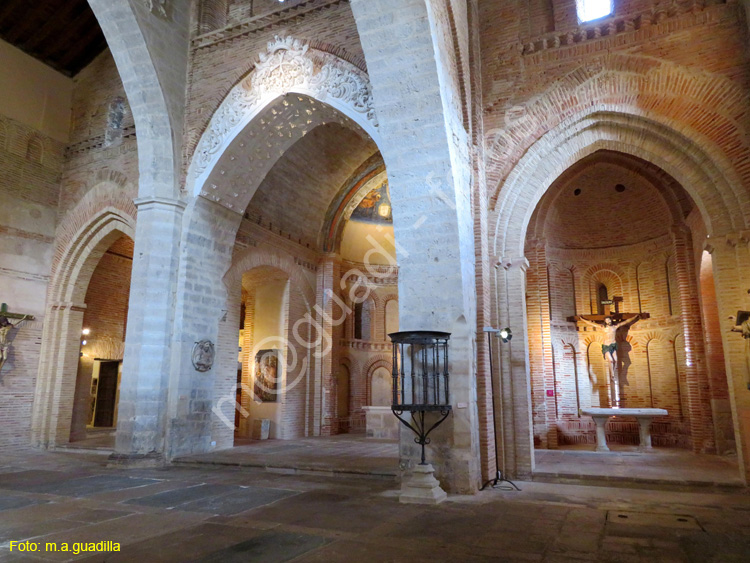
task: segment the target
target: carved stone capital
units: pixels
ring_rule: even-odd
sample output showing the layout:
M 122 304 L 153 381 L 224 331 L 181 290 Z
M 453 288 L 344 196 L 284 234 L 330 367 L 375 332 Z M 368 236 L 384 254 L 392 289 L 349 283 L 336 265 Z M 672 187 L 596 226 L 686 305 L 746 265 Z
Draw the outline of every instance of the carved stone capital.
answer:
M 516 258 L 505 257 L 502 259 L 501 266 L 507 271 L 515 269 L 519 269 L 523 272 L 526 272 L 529 267 L 529 261 L 525 256 L 515 257 Z

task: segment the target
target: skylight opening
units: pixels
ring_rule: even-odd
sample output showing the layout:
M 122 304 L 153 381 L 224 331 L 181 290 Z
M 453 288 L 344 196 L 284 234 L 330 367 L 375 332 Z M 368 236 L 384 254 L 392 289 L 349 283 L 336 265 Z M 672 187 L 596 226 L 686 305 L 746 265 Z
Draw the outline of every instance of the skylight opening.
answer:
M 576 6 L 578 18 L 580 23 L 585 23 L 611 15 L 613 11 L 613 0 L 576 0 Z

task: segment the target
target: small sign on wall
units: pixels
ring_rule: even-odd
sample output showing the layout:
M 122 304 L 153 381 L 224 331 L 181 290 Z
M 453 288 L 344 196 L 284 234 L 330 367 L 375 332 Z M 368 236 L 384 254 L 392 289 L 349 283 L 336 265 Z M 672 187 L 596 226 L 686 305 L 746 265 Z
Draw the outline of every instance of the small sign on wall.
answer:
M 554 390 L 548 389 L 550 390 L 546 390 L 546 396 L 549 397 L 554 397 Z

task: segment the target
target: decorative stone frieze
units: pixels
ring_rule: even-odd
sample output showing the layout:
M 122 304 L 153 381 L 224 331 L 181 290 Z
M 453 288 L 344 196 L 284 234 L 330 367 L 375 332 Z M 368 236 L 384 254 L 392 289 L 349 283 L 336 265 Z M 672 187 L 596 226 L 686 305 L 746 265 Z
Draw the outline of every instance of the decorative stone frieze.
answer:
M 368 133 L 377 128 L 377 124 L 369 80 L 365 73 L 349 63 L 327 53 L 313 49 L 301 41 L 292 37 L 275 36 L 274 40 L 269 42 L 267 52 L 259 54 L 259 61 L 252 72 L 232 89 L 213 116 L 196 149 L 188 175 L 189 183 L 200 177 L 217 162 L 222 152 L 241 129 L 269 103 L 280 95 L 291 92 L 305 94 L 321 101 L 348 108 L 349 117 L 359 115 L 363 118 L 358 124 L 365 122 Z

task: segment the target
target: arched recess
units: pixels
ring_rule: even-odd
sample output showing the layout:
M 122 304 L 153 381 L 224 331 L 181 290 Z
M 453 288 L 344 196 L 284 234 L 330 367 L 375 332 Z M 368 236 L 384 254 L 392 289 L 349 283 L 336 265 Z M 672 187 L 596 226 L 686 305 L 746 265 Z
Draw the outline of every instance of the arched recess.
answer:
M 382 373 L 384 369 L 387 374 L 390 374 L 392 369 L 392 362 L 384 358 L 377 358 L 368 363 L 365 369 L 367 385 L 367 405 L 371 406 L 375 405 L 374 400 L 378 399 L 375 395 L 379 394 L 382 403 L 382 394 L 383 390 L 382 386 L 373 390 L 373 378 L 376 372 Z M 376 406 L 389 406 L 391 402 L 387 400 L 384 404 Z M 390 388 L 392 384 L 389 383 L 387 387 Z
M 552 183 L 574 164 L 598 151 L 611 151 L 639 158 L 659 168 L 686 189 L 698 208 L 710 236 L 729 233 L 746 227 L 747 223 L 742 201 L 738 194 L 741 178 L 721 152 L 702 135 L 686 127 L 676 130 L 634 108 L 598 103 L 580 113 L 562 121 L 536 140 L 508 173 L 505 180 L 490 197 L 490 224 L 495 224 L 489 238 L 491 251 L 497 258 L 497 270 L 493 280 L 494 314 L 500 326 L 511 326 L 515 332 L 525 335 L 510 347 L 501 348 L 502 362 L 509 365 L 516 381 L 528 381 L 528 337 L 526 333 L 525 274 L 528 263 L 524 256 L 524 245 L 531 218 L 541 199 Z M 517 418 L 515 434 L 505 439 L 523 442 L 531 439 L 529 425 L 526 420 L 532 410 L 528 393 L 519 393 L 513 404 Z M 521 474 L 531 470 L 534 464 L 532 451 L 528 459 L 516 459 L 516 471 Z
M 378 136 L 367 76 L 350 63 L 291 38 L 277 38 L 270 43 L 253 70 L 233 88 L 213 115 L 197 146 L 188 170 L 187 189 L 191 197 L 184 216 L 175 321 L 178 328 L 170 377 L 170 388 L 193 389 L 206 387 L 203 376 L 194 371 L 190 358 L 193 342 L 205 339 L 219 342 L 219 353 L 234 337 L 224 328 L 235 321 L 229 318 L 238 307 L 239 293 L 232 290 L 239 258 L 234 256 L 238 229 L 248 205 L 264 178 L 289 148 L 318 126 L 334 122 L 378 143 Z M 180 396 L 176 394 L 169 397 L 168 456 L 208 449 L 211 441 L 217 441 L 217 447 L 228 447 L 232 442 L 214 411 L 211 421 L 187 422 L 199 415 L 190 409 L 180 409 Z M 310 392 L 318 403 L 306 413 L 306 432 L 313 433 L 312 416 L 320 418 L 324 391 L 317 380 Z M 207 391 L 207 401 L 215 406 L 224 396 L 223 382 Z M 306 338 L 315 338 L 317 313 L 298 330 L 311 332 Z M 243 255 L 253 257 L 262 248 L 249 245 Z M 216 357 L 219 368 L 231 359 Z M 317 371 L 322 371 L 320 358 L 315 358 Z M 231 180 L 225 174 L 226 169 L 235 172 Z M 316 298 L 314 291 L 308 302 L 313 306 Z M 294 265 L 293 271 L 305 270 L 304 266 Z
M 281 393 L 279 397 L 280 412 L 277 418 L 279 425 L 277 438 L 303 437 L 306 423 L 306 414 L 309 410 L 306 400 L 311 392 L 307 369 L 313 360 L 308 350 L 296 343 L 293 337 L 294 327 L 298 320 L 311 313 L 315 302 L 314 278 L 309 279 L 301 266 L 295 264 L 294 257 L 270 246 L 251 248 L 236 256 L 223 281 L 227 292 L 226 313 L 220 321 L 216 350 L 215 370 L 212 393 L 217 407 L 226 419 L 234 420 L 234 408 L 236 388 L 237 336 L 244 275 L 262 272 L 265 277 L 272 277 L 275 271 L 290 283 L 285 308 L 282 334 L 278 334 L 279 341 L 287 343 L 280 359 L 284 361 Z M 217 448 L 232 447 L 234 429 L 226 425 L 223 418 L 217 415 L 212 421 L 212 435 L 217 444 Z M 253 346 L 246 352 L 251 356 L 248 361 L 252 362 L 255 351 L 263 347 L 263 342 L 253 342 Z M 246 409 L 250 400 L 247 389 L 243 389 L 241 403 Z M 247 431 L 240 420 L 240 429 Z
M 80 342 L 86 291 L 92 274 L 102 256 L 112 243 L 123 235 L 135 238 L 135 211 L 131 201 L 129 210 L 104 204 L 97 206 L 94 194 L 108 191 L 112 186 L 96 186 L 90 193 L 67 217 L 58 230 L 58 243 L 48 292 L 39 368 L 32 417 L 32 445 L 53 448 L 69 441 L 80 350 Z M 73 227 L 87 215 L 87 220 L 75 230 L 75 234 L 69 235 Z

